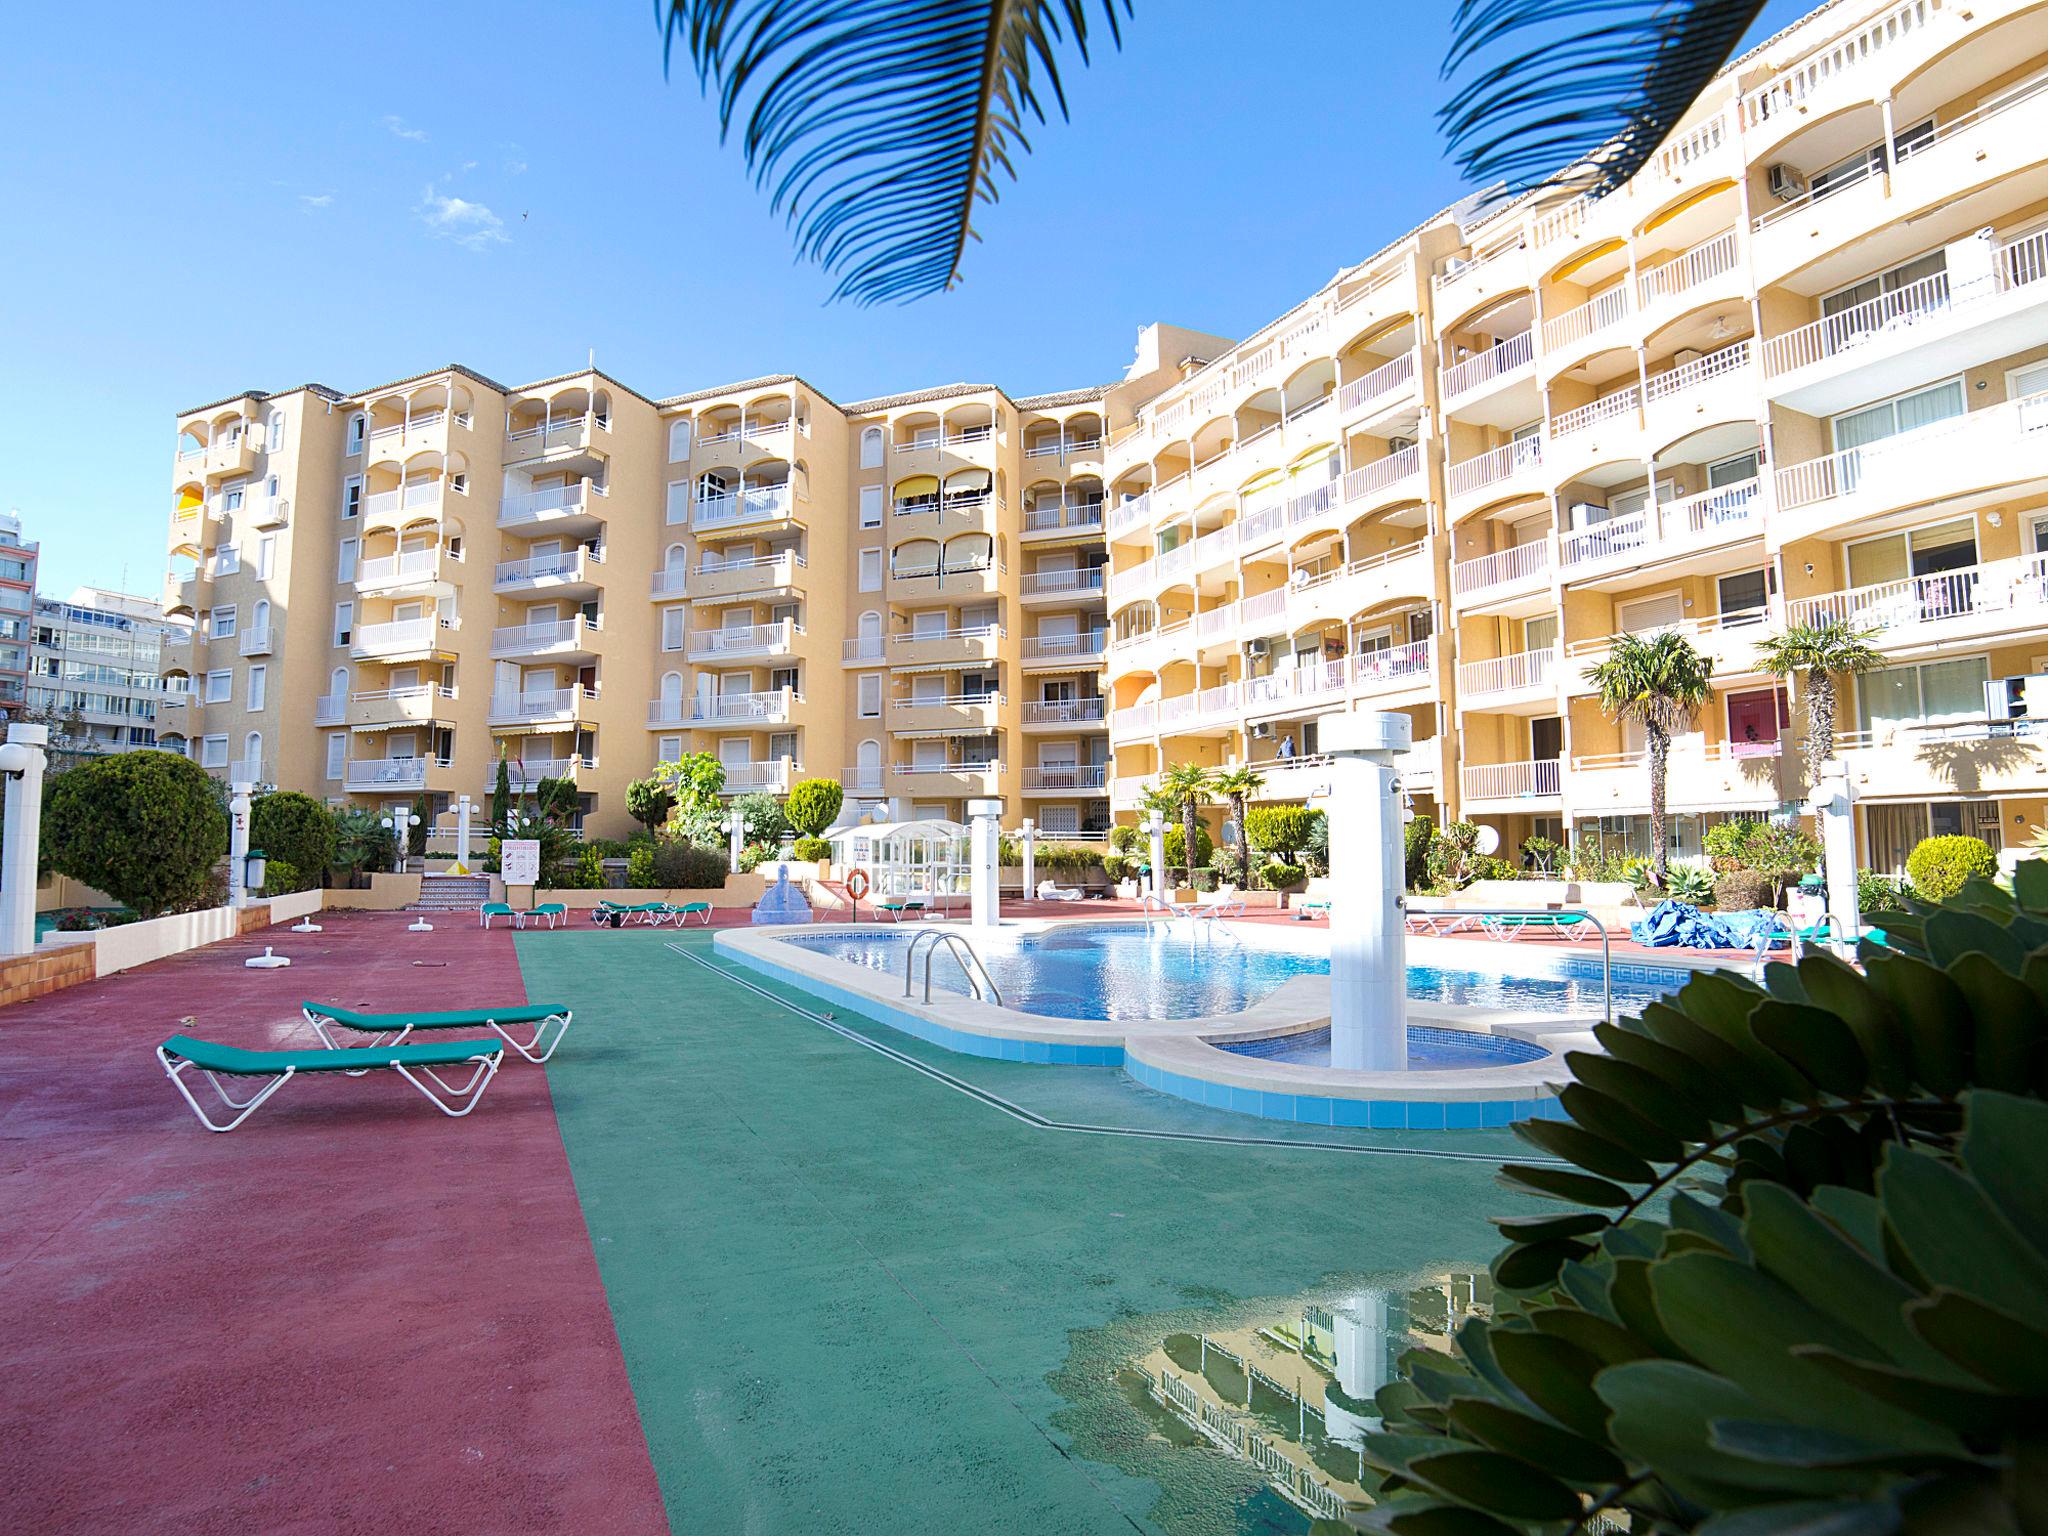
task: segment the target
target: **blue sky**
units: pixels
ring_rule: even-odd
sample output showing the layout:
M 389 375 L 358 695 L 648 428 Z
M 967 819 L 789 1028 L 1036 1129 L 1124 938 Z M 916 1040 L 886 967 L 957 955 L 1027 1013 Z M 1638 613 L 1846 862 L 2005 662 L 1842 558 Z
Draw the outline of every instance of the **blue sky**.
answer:
M 280 388 L 313 379 L 350 391 L 456 360 L 513 383 L 597 363 L 655 396 L 773 371 L 797 371 L 839 399 L 974 378 L 1023 394 L 1102 381 L 1122 372 L 1138 325 L 1157 319 L 1241 335 L 1463 192 L 1434 130 L 1451 0 L 1420 4 L 1391 26 L 1361 0 L 1268 0 L 1267 6 L 1141 0 L 1124 48 L 1066 76 L 1074 122 L 1037 129 L 1019 181 L 979 217 L 962 290 L 902 309 L 823 308 L 823 276 L 793 263 L 786 231 L 755 192 L 686 70 L 665 82 L 651 5 L 449 1 L 212 14 L 126 1 L 93 13 L 89 35 L 66 7 L 22 7 L 0 62 L 0 271 L 0 507 L 18 508 L 42 548 L 45 591 L 87 582 L 154 592 L 161 580 L 174 412 L 246 388 Z M 1805 8 L 1773 0 L 1758 35 Z

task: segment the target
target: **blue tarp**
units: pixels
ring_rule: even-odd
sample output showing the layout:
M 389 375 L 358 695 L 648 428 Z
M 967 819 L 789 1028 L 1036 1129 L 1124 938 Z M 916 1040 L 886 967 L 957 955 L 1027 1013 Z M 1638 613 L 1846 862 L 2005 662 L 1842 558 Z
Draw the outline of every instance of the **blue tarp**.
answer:
M 1759 910 L 1709 914 L 1685 902 L 1667 899 L 1658 903 L 1645 918 L 1630 925 L 1635 942 L 1654 947 L 1686 947 L 1706 949 L 1756 949 L 1759 929 L 1779 924 L 1778 914 Z

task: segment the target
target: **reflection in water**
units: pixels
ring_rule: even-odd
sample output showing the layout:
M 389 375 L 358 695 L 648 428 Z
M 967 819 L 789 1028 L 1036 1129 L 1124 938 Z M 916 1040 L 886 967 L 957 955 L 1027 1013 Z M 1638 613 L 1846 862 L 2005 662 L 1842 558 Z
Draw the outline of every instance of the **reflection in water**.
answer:
M 1123 1358 L 1111 1365 L 1119 1407 L 1143 1420 L 1152 1453 L 1139 1459 L 1117 1454 L 1118 1437 L 1080 1434 L 1081 1450 L 1158 1480 L 1163 1495 L 1153 1517 L 1172 1532 L 1312 1532 L 1348 1530 L 1343 1518 L 1372 1504 L 1362 1451 L 1364 1435 L 1380 1428 L 1373 1394 L 1395 1377 L 1398 1357 L 1414 1348 L 1449 1351 L 1455 1330 L 1470 1316 L 1491 1313 L 1491 1281 L 1483 1274 L 1448 1272 L 1393 1285 L 1363 1285 L 1289 1302 L 1173 1318 L 1184 1326 L 1133 1334 L 1128 1324 L 1120 1329 Z M 1240 1465 L 1246 1477 L 1217 1486 L 1218 1457 Z M 1066 1377 L 1081 1366 L 1086 1344 L 1079 1338 Z M 1107 1455 L 1086 1443 L 1099 1438 Z

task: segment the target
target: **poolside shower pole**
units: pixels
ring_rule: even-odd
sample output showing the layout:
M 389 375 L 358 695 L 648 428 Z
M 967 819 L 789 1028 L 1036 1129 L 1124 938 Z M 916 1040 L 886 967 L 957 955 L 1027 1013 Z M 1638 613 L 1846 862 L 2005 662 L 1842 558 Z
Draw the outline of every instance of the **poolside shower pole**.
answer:
M 1332 896 L 1330 931 L 1331 1065 L 1342 1070 L 1406 1071 L 1407 1065 L 1403 804 L 1394 760 L 1412 743 L 1412 723 L 1406 715 L 1390 712 L 1353 712 L 1321 717 L 1317 745 L 1333 759 L 1326 811 Z
M 1828 910 L 1834 920 L 1837 940 L 1852 956 L 1860 934 L 1860 914 L 1856 888 L 1857 861 L 1855 856 L 1854 787 L 1843 761 L 1832 757 L 1822 763 L 1810 806 L 1822 835 Z
M 970 924 L 977 928 L 997 926 L 1000 920 L 998 882 L 1001 799 L 975 799 L 967 802 L 970 831 L 969 840 Z
M 1036 830 L 1034 820 L 1028 817 L 1023 819 L 1020 830 L 1022 897 L 1026 900 L 1033 899 L 1035 891 L 1035 840 Z
M 249 845 L 253 783 L 235 782 L 230 785 L 229 817 L 230 821 L 230 846 L 228 856 L 228 884 L 229 906 L 239 910 L 248 905 L 246 866 Z
M 1151 894 L 1164 899 L 1166 890 L 1165 845 L 1166 822 L 1162 814 L 1154 809 L 1143 824 L 1143 829 L 1148 835 L 1149 842 Z
M 35 915 L 42 798 L 48 727 L 17 722 L 8 727 L 5 745 L 0 747 L 0 773 L 5 773 L 5 816 L 4 845 L 0 845 L 0 954 L 21 955 L 35 949 Z

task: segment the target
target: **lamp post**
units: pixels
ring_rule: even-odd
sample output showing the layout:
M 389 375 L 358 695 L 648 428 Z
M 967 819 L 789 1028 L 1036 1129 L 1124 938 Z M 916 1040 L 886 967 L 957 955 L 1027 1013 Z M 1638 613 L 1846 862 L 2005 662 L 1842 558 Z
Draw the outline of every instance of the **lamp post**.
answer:
M 1022 894 L 1025 900 L 1033 899 L 1035 891 L 1035 843 L 1036 831 L 1034 819 L 1026 817 L 1021 824 L 1020 835 L 1022 870 Z
M 402 873 L 405 869 L 410 828 L 421 824 L 421 818 L 409 809 L 395 809 L 381 819 L 381 825 L 393 833 L 396 847 L 394 873 Z
M 247 863 L 248 859 L 253 783 L 237 781 L 230 784 L 230 845 L 228 859 L 228 883 L 229 905 L 239 911 L 248 905 Z
M 48 727 L 17 722 L 8 727 L 5 746 L 0 746 L 0 774 L 5 774 L 5 819 L 4 846 L 0 846 L 0 951 L 15 955 L 28 953 L 34 946 L 35 897 L 39 852 L 41 807 Z
M 1151 871 L 1152 894 L 1165 899 L 1165 844 L 1166 820 L 1160 812 L 1155 809 L 1148 813 L 1147 818 L 1141 825 L 1148 836 Z

